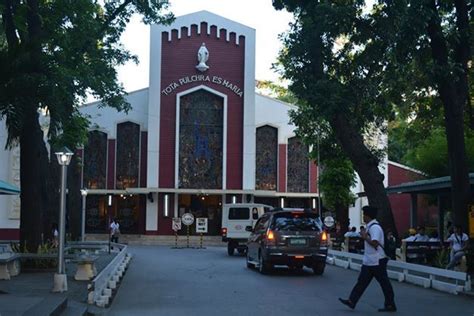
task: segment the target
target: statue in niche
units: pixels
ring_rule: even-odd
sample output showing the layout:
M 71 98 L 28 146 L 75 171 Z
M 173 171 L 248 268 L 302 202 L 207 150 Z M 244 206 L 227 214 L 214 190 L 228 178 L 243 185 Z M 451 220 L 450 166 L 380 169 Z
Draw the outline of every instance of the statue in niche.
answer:
M 208 62 L 209 56 L 209 52 L 206 47 L 205 43 L 202 43 L 201 47 L 199 48 L 197 56 L 198 58 L 198 64 L 196 67 L 199 71 L 203 72 L 209 69 L 209 66 L 206 65 L 207 60 Z

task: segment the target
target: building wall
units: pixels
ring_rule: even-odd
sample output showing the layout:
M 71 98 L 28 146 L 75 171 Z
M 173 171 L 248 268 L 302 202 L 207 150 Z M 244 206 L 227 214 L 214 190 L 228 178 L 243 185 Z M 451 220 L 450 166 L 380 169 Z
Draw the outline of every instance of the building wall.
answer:
M 411 199 L 410 194 L 390 194 L 389 198 L 394 216 L 396 226 L 400 235 L 404 237 L 410 227 L 410 215 Z M 389 172 L 388 185 L 392 186 L 414 181 L 420 180 L 425 178 L 421 172 L 393 162 L 388 162 L 388 168 Z M 427 195 L 419 194 L 417 200 L 417 225 L 426 226 L 432 226 L 436 227 L 438 218 L 437 207 L 433 205 L 430 205 L 429 200 Z
M 0 195 L 0 240 L 14 240 L 19 239 L 19 196 L 4 195 Z M 7 138 L 7 132 L 5 122 L 4 120 L 0 120 L 0 179 L 2 180 L 19 186 L 19 179 L 14 179 L 18 176 L 13 175 L 13 170 L 17 167 L 19 171 L 19 166 L 14 166 L 14 164 L 19 164 L 19 160 L 15 162 L 13 152 L 5 149 Z

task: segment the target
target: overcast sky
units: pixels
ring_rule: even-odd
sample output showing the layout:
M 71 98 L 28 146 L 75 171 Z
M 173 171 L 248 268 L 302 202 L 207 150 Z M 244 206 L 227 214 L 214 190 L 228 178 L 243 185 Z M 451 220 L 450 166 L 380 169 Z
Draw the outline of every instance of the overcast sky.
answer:
M 277 81 L 278 77 L 270 68 L 275 61 L 281 44 L 278 38 L 279 34 L 288 30 L 292 15 L 287 12 L 277 11 L 273 8 L 271 0 L 170 0 L 172 12 L 177 16 L 183 15 L 203 10 L 209 11 L 253 28 L 256 30 L 256 79 Z M 149 85 L 149 27 L 141 23 L 140 18 L 136 16 L 130 23 L 122 39 L 126 48 L 139 57 L 140 65 L 131 63 L 119 68 L 119 80 L 124 84 L 125 90 L 129 92 L 150 86 Z

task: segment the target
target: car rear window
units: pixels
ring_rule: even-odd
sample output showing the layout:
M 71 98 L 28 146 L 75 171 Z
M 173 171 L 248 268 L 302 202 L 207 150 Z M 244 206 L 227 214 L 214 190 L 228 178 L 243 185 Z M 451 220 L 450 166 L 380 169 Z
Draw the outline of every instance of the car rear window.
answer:
M 229 211 L 229 217 L 227 217 L 231 220 L 248 220 L 250 217 L 250 209 L 248 208 L 244 208 L 240 207 L 238 208 L 230 208 Z
M 276 231 L 321 231 L 319 221 L 319 217 L 315 214 L 299 212 L 289 212 L 285 213 L 275 214 L 274 218 L 273 229 Z

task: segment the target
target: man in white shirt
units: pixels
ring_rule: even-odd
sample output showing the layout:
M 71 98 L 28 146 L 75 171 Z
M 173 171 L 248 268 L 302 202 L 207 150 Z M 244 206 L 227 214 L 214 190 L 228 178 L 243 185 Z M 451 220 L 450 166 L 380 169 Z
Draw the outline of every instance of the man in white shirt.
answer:
M 417 234 L 415 236 L 416 241 L 419 242 L 425 242 L 429 241 L 429 237 L 425 232 L 425 227 L 421 226 L 420 225 L 417 229 Z
M 120 232 L 120 226 L 117 220 L 117 219 L 114 218 L 111 223 L 110 226 L 111 242 L 119 243 L 118 242 L 118 240 Z
M 340 302 L 354 310 L 358 301 L 374 277 L 379 283 L 382 289 L 385 299 L 384 308 L 379 309 L 380 312 L 395 312 L 397 309 L 394 300 L 394 292 L 387 274 L 387 264 L 388 260 L 383 249 L 384 245 L 384 233 L 381 226 L 376 220 L 377 212 L 377 208 L 370 206 L 364 206 L 362 210 L 364 215 L 364 221 L 368 222 L 366 232 L 361 232 L 361 238 L 365 240 L 364 247 L 364 254 L 362 268 L 356 284 L 351 293 L 349 299 L 345 299 L 339 298 Z
M 456 264 L 460 262 L 462 258 L 465 254 L 465 252 L 468 248 L 469 238 L 467 234 L 463 233 L 461 224 L 454 227 L 454 233 L 450 235 L 450 236 L 447 240 L 451 245 L 451 250 L 450 261 L 446 268 L 447 269 L 453 269 L 456 265 Z

